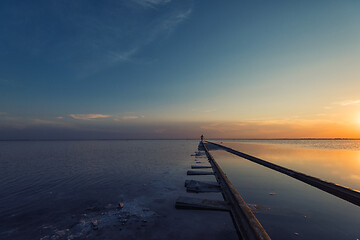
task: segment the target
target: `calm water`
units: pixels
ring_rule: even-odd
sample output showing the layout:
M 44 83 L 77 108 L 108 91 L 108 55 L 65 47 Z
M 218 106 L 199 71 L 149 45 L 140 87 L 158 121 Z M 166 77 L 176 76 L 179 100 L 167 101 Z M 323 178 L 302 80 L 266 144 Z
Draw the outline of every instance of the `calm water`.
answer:
M 197 150 L 198 141 L 148 141 L 48 141 L 0 142 L 0 239 L 178 239 L 237 239 L 229 214 L 221 212 L 176 210 L 174 204 L 178 196 L 187 196 L 203 198 L 222 199 L 219 193 L 203 194 L 185 193 L 184 183 L 185 179 L 214 180 L 214 176 L 186 176 L 186 171 L 196 162 L 207 164 L 206 157 L 193 155 Z M 360 208 L 296 180 L 221 150 L 212 150 L 214 156 L 240 193 L 250 206 L 272 239 L 360 239 Z M 293 169 L 354 188 L 359 190 L 359 141 L 294 141 L 224 141 L 224 144 L 239 150 Z M 93 230 L 92 223 L 98 219 L 98 230 Z M 124 203 L 123 210 L 116 207 L 120 201 Z
M 360 140 L 269 140 L 238 142 L 228 141 L 224 144 L 232 148 L 283 166 L 295 170 L 352 188 L 360 190 Z
M 229 214 L 224 212 L 176 210 L 174 207 L 176 199 L 180 196 L 192 196 L 197 194 L 186 193 L 184 183 L 187 178 L 186 172 L 198 157 L 192 156 L 197 149 L 198 141 L 38 141 L 8 142 L 0 141 L 0 165 L 1 169 L 0 182 L 0 239 L 168 239 L 237 239 Z M 98 230 L 91 229 L 93 220 L 98 220 Z M 220 193 L 208 195 L 210 198 L 221 199 Z M 120 201 L 124 203 L 124 208 L 120 210 L 116 207 Z
M 284 175 L 224 151 L 213 149 L 212 153 L 245 200 L 253 209 L 259 220 L 273 239 L 360 239 L 360 208 L 352 204 Z M 349 141 L 339 140 L 300 140 L 281 141 L 277 140 L 264 141 L 230 141 L 223 141 L 223 144 L 234 149 L 250 154 L 286 167 L 357 189 L 360 189 L 359 179 L 360 169 L 360 152 L 358 140 Z

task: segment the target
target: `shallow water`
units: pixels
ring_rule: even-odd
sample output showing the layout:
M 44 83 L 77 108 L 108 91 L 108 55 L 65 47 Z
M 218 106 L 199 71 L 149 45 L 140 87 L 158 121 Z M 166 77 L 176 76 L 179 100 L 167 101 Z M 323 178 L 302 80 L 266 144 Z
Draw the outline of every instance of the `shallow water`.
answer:
M 244 199 L 254 211 L 256 216 L 269 234 L 272 239 L 360 239 L 360 208 L 357 206 L 282 174 L 222 150 L 214 150 L 210 151 Z M 358 151 L 355 147 L 357 143 L 350 143 L 343 147 L 331 147 L 334 143 L 319 142 L 314 147 L 306 141 L 306 144 L 269 141 L 244 143 L 230 141 L 223 141 L 224 145 L 295 170 L 336 182 L 344 185 L 359 189 L 359 182 L 349 176 L 359 173 Z
M 185 192 L 184 181 L 190 179 L 209 181 L 215 181 L 214 176 L 186 176 L 186 171 L 199 160 L 203 166 L 208 160 L 202 156 L 196 156 L 198 141 L 194 140 L 158 141 L 0 141 L 0 234 L 0 239 L 178 239 L 237 239 L 229 214 L 222 212 L 186 210 L 175 210 L 174 205 L 178 196 L 186 196 L 202 198 L 222 199 L 219 193 L 194 194 Z M 235 186 L 250 206 L 272 239 L 360 239 L 360 208 L 296 180 L 223 151 L 214 151 L 214 156 Z M 341 178 L 342 175 L 358 174 L 357 161 L 357 143 L 315 142 L 258 141 L 250 143 L 227 141 L 226 144 L 239 150 L 299 171 L 359 189 L 358 182 L 351 178 Z M 94 220 L 98 220 L 98 229 L 94 230 L 92 224 Z M 119 202 L 124 202 L 124 209 L 117 208 Z
M 263 159 L 282 166 L 335 183 L 359 190 L 360 190 L 360 140 L 269 140 L 267 141 L 264 140 L 260 141 L 237 142 L 229 141 L 224 141 L 225 145 L 234 149 Z
M 0 239 L 168 239 L 237 239 L 229 214 L 222 212 L 177 210 L 174 206 L 178 196 L 199 196 L 195 194 L 187 193 L 183 183 L 190 178 L 186 176 L 186 172 L 198 157 L 192 156 L 197 151 L 198 141 L 154 141 L 0 141 L 0 164 L 1 168 L 0 183 Z M 221 199 L 221 194 L 208 194 L 208 198 Z M 93 230 L 92 222 L 98 220 L 98 230 Z M 124 202 L 124 209 L 117 208 L 119 202 Z

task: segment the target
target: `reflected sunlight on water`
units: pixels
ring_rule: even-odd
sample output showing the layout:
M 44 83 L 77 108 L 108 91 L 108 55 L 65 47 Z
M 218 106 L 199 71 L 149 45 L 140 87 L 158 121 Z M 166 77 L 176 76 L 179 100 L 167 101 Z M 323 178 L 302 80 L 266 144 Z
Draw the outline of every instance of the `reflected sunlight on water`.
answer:
M 216 160 L 244 199 L 251 208 L 272 239 L 356 239 L 360 237 L 360 208 L 357 206 L 281 173 L 275 171 L 225 151 L 214 148 L 211 152 Z M 336 147 L 329 148 L 334 143 L 318 143 L 317 146 L 325 146 L 321 148 L 305 144 L 283 143 L 275 144 L 274 141 L 264 142 L 236 142 L 223 140 L 223 144 L 234 149 L 295 170 L 354 188 L 360 189 L 359 179 L 360 175 L 360 151 L 348 146 L 344 148 Z
M 309 141 L 299 140 L 303 143 L 291 143 L 281 142 L 277 144 L 273 141 L 263 142 L 226 142 L 222 144 L 234 149 L 260 158 L 293 170 L 305 173 L 319 178 L 355 189 L 360 190 L 360 151 L 357 147 L 360 141 L 356 140 L 331 140 Z M 310 145 L 312 141 L 315 145 Z

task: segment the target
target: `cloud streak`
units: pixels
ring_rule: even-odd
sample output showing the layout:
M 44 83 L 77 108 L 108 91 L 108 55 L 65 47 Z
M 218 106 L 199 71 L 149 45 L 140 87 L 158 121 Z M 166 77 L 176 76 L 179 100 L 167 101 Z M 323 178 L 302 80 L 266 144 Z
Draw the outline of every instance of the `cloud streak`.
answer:
M 179 24 L 185 20 L 189 17 L 192 11 L 192 9 L 188 9 L 188 10 L 174 14 L 164 21 L 161 26 L 164 31 L 171 31 Z
M 121 116 L 114 118 L 114 121 L 119 121 L 123 120 L 125 121 L 129 120 L 133 120 L 145 118 L 145 116 L 143 115 L 124 115 L 126 116 Z
M 75 119 L 82 120 L 89 120 L 101 118 L 107 118 L 111 117 L 111 115 L 99 114 L 70 114 L 71 117 Z
M 145 8 L 156 8 L 157 5 L 164 5 L 171 2 L 171 0 L 134 0 L 132 1 L 139 5 Z
M 137 119 L 140 117 L 138 116 L 123 116 L 122 119 L 125 120 L 130 120 Z
M 341 102 L 337 102 L 336 104 L 343 106 L 353 105 L 358 104 L 360 104 L 360 99 L 356 100 L 348 100 Z
M 112 60 L 114 62 L 128 62 L 132 60 L 132 56 L 136 54 L 138 50 L 138 48 L 134 48 L 130 50 L 125 52 L 115 52 L 113 51 L 109 52 L 109 56 Z
M 168 34 L 172 32 L 176 27 L 184 21 L 189 18 L 190 14 L 192 13 L 192 9 L 190 7 L 189 9 L 180 11 L 173 12 L 155 23 L 149 26 L 150 31 L 144 31 L 143 39 L 139 39 L 138 43 L 128 50 L 117 51 L 115 50 L 108 51 L 108 56 L 112 64 L 116 63 L 129 62 L 134 61 L 133 56 L 141 51 L 145 47 L 159 38 L 163 33 Z M 135 1 L 137 2 L 141 2 L 141 5 L 147 6 L 151 6 L 158 5 L 166 3 L 171 1 L 151 0 L 153 1 Z

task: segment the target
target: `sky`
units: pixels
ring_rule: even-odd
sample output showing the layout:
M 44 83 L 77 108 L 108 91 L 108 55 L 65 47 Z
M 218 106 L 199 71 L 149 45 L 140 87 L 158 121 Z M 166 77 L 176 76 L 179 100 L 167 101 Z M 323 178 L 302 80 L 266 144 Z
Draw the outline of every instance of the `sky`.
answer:
M 198 138 L 202 134 L 207 138 L 360 138 L 360 2 L 344 0 L 292 1 L 249 1 L 143 0 L 66 1 L 60 0 L 27 1 L 5 0 L 0 3 L 0 139 L 157 139 Z

